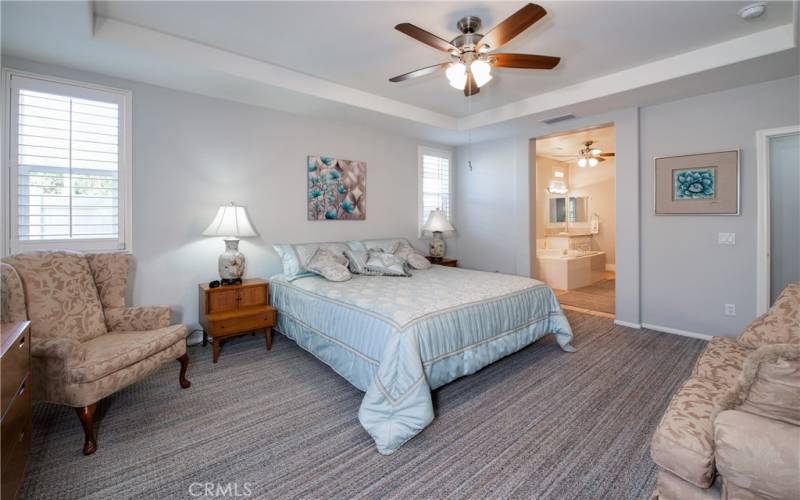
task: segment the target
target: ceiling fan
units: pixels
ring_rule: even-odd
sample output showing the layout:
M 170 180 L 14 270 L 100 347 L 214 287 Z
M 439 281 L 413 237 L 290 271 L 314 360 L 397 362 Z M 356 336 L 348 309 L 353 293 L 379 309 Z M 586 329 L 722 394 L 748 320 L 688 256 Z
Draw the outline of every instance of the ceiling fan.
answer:
M 496 54 L 492 53 L 546 15 L 546 10 L 537 4 L 529 3 L 486 33 L 480 35 L 481 19 L 474 16 L 467 16 L 458 21 L 457 26 L 461 34 L 448 42 L 410 23 L 398 24 L 395 29 L 429 46 L 450 54 L 452 60 L 399 75 L 388 80 L 392 82 L 399 82 L 431 74 L 444 68 L 451 86 L 463 91 L 466 96 L 476 94 L 482 86 L 492 79 L 491 71 L 492 67 L 532 69 L 552 69 L 560 62 L 560 57 L 525 54 Z
M 580 149 L 576 155 L 552 155 L 558 157 L 566 157 L 577 162 L 578 166 L 582 168 L 587 166 L 591 167 L 595 167 L 601 162 L 606 161 L 606 157 L 615 157 L 615 152 L 610 152 L 606 153 L 597 147 L 593 147 L 595 141 L 587 140 L 589 141 L 584 142 L 584 147 Z

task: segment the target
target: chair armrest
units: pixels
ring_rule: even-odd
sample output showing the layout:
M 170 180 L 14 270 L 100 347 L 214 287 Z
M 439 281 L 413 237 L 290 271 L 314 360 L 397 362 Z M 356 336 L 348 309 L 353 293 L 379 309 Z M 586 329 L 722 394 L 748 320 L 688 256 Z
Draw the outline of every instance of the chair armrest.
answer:
M 2 308 L 0 312 L 0 321 L 5 322 L 15 322 L 27 320 L 27 315 L 23 284 L 19 275 L 11 265 L 6 263 L 0 263 L 0 301 L 2 304 Z
M 64 361 L 66 365 L 83 361 L 85 357 L 85 351 L 81 343 L 75 339 L 65 338 L 51 338 L 47 339 L 33 339 L 31 345 L 31 357 L 45 358 Z
M 105 315 L 107 327 L 111 331 L 142 331 L 153 330 L 170 326 L 171 322 L 171 308 L 167 306 L 143 306 L 141 307 L 131 307 L 109 308 L 105 309 Z
M 799 426 L 738 410 L 728 410 L 720 413 L 715 420 L 714 433 L 716 467 L 726 483 L 731 483 L 751 493 L 754 498 L 795 498 L 800 488 L 800 453 L 797 448 L 800 441 L 800 430 Z
M 792 344 L 774 344 L 761 347 L 748 355 L 742 367 L 742 371 L 736 384 L 716 402 L 715 414 L 728 410 L 735 409 L 794 425 L 800 427 L 800 345 Z

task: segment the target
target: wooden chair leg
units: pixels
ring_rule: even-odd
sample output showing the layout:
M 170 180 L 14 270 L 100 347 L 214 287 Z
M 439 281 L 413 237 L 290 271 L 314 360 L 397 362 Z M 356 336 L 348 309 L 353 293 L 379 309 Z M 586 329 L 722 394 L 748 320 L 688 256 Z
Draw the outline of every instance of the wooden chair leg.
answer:
M 97 402 L 88 406 L 75 409 L 80 420 L 85 434 L 85 441 L 83 447 L 83 453 L 88 456 L 94 453 L 97 448 L 97 443 L 94 431 L 93 424 L 95 412 L 97 407 Z
M 269 327 L 264 330 L 266 345 L 267 350 L 271 350 L 272 344 L 272 329 L 273 328 Z
M 188 368 L 189 360 L 188 354 L 186 352 L 176 360 L 181 364 L 180 370 L 179 379 L 180 386 L 184 389 L 191 387 L 191 383 L 186 377 L 186 373 Z

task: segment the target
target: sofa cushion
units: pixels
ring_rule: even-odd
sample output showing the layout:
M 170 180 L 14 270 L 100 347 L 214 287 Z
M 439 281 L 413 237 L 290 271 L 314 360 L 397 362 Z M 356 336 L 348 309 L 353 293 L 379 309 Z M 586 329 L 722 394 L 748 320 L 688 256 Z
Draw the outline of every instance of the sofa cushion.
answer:
M 753 498 L 768 499 L 781 499 L 798 498 L 800 493 L 800 454 L 797 447 L 800 442 L 800 427 L 768 418 L 764 418 L 744 411 L 722 411 L 715 420 L 716 461 L 720 474 L 725 478 L 726 490 L 730 485 L 735 485 L 749 492 Z M 732 496 L 728 498 L 742 498 L 738 495 Z
M 687 481 L 701 488 L 707 488 L 713 483 L 715 474 L 714 457 L 713 424 L 712 415 L 714 408 L 714 399 L 727 389 L 728 385 L 709 379 L 694 376 L 687 380 L 673 397 L 654 434 L 651 444 L 651 456 L 658 465 Z
M 713 337 L 702 354 L 698 359 L 693 372 L 694 375 L 720 382 L 729 387 L 733 386 L 742 370 L 743 364 L 748 354 L 753 351 L 739 344 L 735 339 L 726 337 Z
M 712 487 L 702 489 L 665 470 L 659 470 L 656 482 L 656 491 L 651 500 L 719 500 L 721 493 L 721 480 L 717 479 Z
M 743 346 L 753 349 L 770 344 L 800 344 L 800 282 L 790 284 L 786 287 L 772 306 L 767 312 L 750 323 L 740 335 L 737 340 Z
M 81 341 L 91 340 L 106 333 L 106 329 L 102 307 L 89 265 L 84 255 L 76 252 L 60 251 L 41 251 L 14 255 L 2 260 L 14 267 L 22 280 L 25 293 L 28 316 L 31 321 L 31 334 L 33 338 L 71 338 Z
M 82 363 L 69 369 L 68 380 L 74 383 L 85 383 L 94 381 L 139 362 L 179 342 L 183 342 L 186 335 L 186 325 L 173 325 L 168 327 L 155 330 L 138 332 L 117 332 L 109 333 L 84 343 L 85 358 Z
M 105 252 L 103 253 L 89 253 L 85 254 L 91 270 L 98 291 L 99 297 L 104 308 L 125 307 L 125 295 L 130 264 L 130 254 L 126 252 Z

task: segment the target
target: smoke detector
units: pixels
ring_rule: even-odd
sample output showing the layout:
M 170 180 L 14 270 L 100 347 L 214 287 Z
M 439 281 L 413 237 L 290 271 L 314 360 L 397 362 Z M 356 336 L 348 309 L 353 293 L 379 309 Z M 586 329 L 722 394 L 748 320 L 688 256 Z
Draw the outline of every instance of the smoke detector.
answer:
M 742 19 L 749 20 L 755 19 L 762 16 L 766 11 L 767 6 L 766 2 L 758 2 L 746 6 L 740 9 L 738 12 L 739 15 Z

